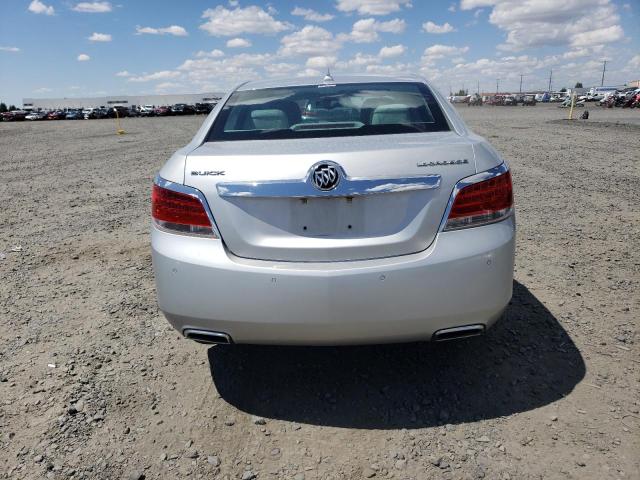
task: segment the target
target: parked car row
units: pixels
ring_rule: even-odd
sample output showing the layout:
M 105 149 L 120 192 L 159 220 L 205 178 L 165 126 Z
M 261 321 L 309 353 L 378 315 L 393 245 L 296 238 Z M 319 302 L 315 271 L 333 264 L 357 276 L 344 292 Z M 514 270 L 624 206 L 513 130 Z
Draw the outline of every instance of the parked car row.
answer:
M 0 121 L 14 121 L 59 120 L 104 119 L 102 118 L 157 116 L 184 115 L 207 114 L 212 110 L 215 104 L 211 103 L 197 103 L 194 105 L 185 104 L 181 103 L 170 106 L 160 106 L 150 105 L 126 107 L 122 106 L 104 107 L 106 106 L 83 108 L 85 109 L 75 108 L 44 110 L 34 110 L 30 111 L 22 110 L 14 110 L 0 114 Z
M 477 94 L 462 96 L 450 96 L 448 100 L 452 103 L 465 103 L 469 106 L 481 106 L 485 104 L 490 105 L 514 106 L 518 105 L 529 106 L 534 106 L 538 101 L 535 94 L 507 94 L 483 95 Z
M 628 108 L 640 108 L 640 88 L 635 89 L 629 88 L 630 89 L 618 90 L 605 94 L 603 98 L 597 102 L 599 105 L 607 108 L 617 107 Z
M 499 94 L 497 95 L 486 95 L 481 98 L 481 104 L 505 106 L 515 106 L 519 105 L 526 106 L 535 106 L 538 102 L 535 94 Z
M 597 100 L 597 105 L 608 108 L 616 107 L 629 108 L 640 108 L 640 88 L 625 88 L 623 89 L 617 89 L 607 91 L 600 100 Z M 586 103 L 594 101 L 594 92 L 590 91 L 587 95 L 576 96 L 573 100 L 574 107 L 584 107 Z M 567 96 L 562 99 L 562 103 L 558 107 L 568 108 L 572 105 L 572 96 Z

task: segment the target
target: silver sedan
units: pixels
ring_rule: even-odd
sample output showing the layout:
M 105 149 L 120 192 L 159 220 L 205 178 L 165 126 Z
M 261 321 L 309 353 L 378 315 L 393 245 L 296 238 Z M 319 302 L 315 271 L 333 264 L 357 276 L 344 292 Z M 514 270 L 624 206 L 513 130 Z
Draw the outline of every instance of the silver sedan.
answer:
M 501 316 L 511 297 L 514 259 L 515 227 L 511 177 L 507 164 L 485 139 L 471 132 L 448 102 L 426 81 L 417 77 L 327 76 L 323 79 L 294 79 L 289 82 L 262 81 L 242 84 L 229 93 L 212 111 L 192 141 L 169 159 L 154 181 L 152 197 L 152 250 L 159 306 L 170 323 L 186 337 L 205 343 L 239 343 L 328 345 L 453 339 L 481 334 Z

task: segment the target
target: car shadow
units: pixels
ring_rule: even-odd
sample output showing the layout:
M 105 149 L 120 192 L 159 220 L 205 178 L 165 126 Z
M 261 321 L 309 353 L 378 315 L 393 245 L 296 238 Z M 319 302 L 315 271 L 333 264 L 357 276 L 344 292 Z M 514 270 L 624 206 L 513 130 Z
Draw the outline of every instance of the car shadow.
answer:
M 505 316 L 483 337 L 440 343 L 419 343 L 367 346 L 337 347 L 214 346 L 207 351 L 213 381 L 220 396 L 239 410 L 262 417 L 318 425 L 370 429 L 416 428 L 468 422 L 505 416 L 546 405 L 567 395 L 585 375 L 585 365 L 579 350 L 551 312 L 522 284 L 514 281 L 514 295 Z

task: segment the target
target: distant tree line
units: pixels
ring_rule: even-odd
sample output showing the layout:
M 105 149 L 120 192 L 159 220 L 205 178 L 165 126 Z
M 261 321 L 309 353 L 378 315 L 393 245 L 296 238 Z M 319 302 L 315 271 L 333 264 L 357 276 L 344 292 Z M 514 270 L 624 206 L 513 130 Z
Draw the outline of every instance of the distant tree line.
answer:
M 4 112 L 16 110 L 16 109 L 15 105 L 10 105 L 8 108 L 7 105 L 3 102 L 1 102 L 0 105 L 0 113 L 4 113 Z

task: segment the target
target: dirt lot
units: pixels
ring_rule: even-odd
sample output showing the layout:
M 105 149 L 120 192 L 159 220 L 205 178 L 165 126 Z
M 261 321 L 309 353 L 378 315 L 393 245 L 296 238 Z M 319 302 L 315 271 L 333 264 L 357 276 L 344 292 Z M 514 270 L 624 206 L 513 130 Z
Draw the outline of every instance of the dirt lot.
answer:
M 112 120 L 0 123 L 0 478 L 154 479 L 158 478 L 327 479 L 390 478 L 583 479 L 640 478 L 640 332 L 638 328 L 640 265 L 640 152 L 640 111 L 591 109 L 591 119 L 568 124 L 565 110 L 541 106 L 460 108 L 471 127 L 488 138 L 512 164 L 519 226 L 515 296 L 506 316 L 485 338 L 446 344 L 419 344 L 342 348 L 205 347 L 185 340 L 172 330 L 156 308 L 149 245 L 149 196 L 152 177 L 172 151 L 188 142 L 203 117 L 128 119 L 123 122 L 127 135 L 116 137 Z

